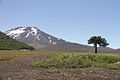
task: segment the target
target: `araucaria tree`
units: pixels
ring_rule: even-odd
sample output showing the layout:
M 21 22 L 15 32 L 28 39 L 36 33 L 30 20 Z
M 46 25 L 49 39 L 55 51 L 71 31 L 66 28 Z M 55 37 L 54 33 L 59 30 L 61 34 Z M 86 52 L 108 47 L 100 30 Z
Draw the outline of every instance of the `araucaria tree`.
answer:
M 97 53 L 97 45 L 104 47 L 105 47 L 110 44 L 107 43 L 107 40 L 105 40 L 105 38 L 100 37 L 102 36 L 93 36 L 88 40 L 88 44 L 93 44 L 95 48 L 95 53 Z

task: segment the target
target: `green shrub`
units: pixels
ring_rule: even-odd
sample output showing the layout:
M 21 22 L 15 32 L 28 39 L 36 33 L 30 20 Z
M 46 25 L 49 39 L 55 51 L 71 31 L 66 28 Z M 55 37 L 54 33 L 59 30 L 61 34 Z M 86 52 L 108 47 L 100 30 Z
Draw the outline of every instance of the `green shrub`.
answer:
M 38 61 L 33 63 L 32 65 L 35 67 L 47 67 L 47 68 L 52 67 L 61 68 L 63 67 L 68 68 L 82 68 L 91 67 L 95 67 L 110 68 L 120 68 L 120 55 L 104 54 L 94 54 L 88 53 L 90 54 L 86 53 L 82 54 L 84 53 L 64 53 L 57 56 L 58 57 L 53 58 L 43 61 Z

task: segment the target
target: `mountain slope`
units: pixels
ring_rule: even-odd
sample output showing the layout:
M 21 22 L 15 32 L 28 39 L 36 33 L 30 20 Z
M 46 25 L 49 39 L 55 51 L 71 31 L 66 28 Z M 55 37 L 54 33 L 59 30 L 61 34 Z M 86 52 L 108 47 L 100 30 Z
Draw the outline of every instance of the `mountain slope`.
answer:
M 66 42 L 64 40 L 60 39 L 58 39 L 54 37 L 39 30 L 38 28 L 34 27 L 26 27 L 28 28 L 21 27 L 17 27 L 19 28 L 12 29 L 6 32 L 5 31 L 6 35 L 8 35 L 13 38 L 19 41 L 27 44 L 34 47 L 35 49 L 39 49 L 44 48 L 49 46 L 58 44 Z
M 33 47 L 37 50 L 49 50 L 56 51 L 54 50 L 61 51 L 94 51 L 94 48 L 90 46 L 80 44 L 68 42 L 62 39 L 59 39 L 42 31 L 40 30 L 36 27 L 25 27 L 27 28 L 23 27 L 19 27 L 12 29 L 4 33 L 7 35 L 8 35 L 13 38 L 19 41 L 27 44 L 28 45 Z M 114 50 L 110 48 L 101 48 L 101 46 L 98 50 L 98 51 L 102 52 L 100 51 L 104 52 L 102 51 L 107 52 L 114 52 Z
M 19 42 L 13 39 L 8 36 L 7 37 L 4 33 L 0 32 L 0 50 L 13 50 L 26 49 L 33 49 L 33 48 L 21 42 Z
M 92 48 L 88 46 L 75 43 L 68 42 L 62 39 L 57 38 L 46 33 L 40 30 L 36 27 L 25 27 L 27 28 L 23 27 L 18 27 L 13 29 L 12 29 L 6 32 L 5 33 L 11 37 L 21 42 L 28 44 L 29 46 L 33 46 L 35 49 L 40 50 L 57 50 L 62 51 L 60 50 L 65 51 L 83 51 L 92 49 Z

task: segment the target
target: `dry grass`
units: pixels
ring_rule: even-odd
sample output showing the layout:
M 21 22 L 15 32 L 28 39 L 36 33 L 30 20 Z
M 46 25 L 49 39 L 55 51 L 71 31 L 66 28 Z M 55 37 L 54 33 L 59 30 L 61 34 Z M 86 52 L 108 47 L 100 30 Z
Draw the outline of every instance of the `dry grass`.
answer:
M 31 57 L 40 56 L 43 57 L 41 56 L 51 57 L 57 55 L 55 54 L 59 54 L 57 52 L 53 52 L 43 51 L 18 51 L 12 50 L 14 51 L 0 51 L 0 61 L 7 61 L 18 58 L 23 57 Z

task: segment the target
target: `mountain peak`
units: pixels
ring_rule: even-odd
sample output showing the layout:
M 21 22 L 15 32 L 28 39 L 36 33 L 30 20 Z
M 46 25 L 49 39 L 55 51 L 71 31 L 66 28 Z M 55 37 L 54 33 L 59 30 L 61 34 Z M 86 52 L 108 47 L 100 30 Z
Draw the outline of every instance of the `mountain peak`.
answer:
M 14 28 L 4 33 L 7 35 L 17 40 L 18 41 L 22 42 L 30 46 L 34 47 L 34 49 L 39 50 L 51 50 L 56 51 L 54 50 L 63 51 L 92 51 L 93 49 L 92 47 L 80 44 L 75 43 L 67 42 L 66 41 L 59 38 L 57 38 L 44 32 L 40 30 L 36 27 L 16 27 L 18 28 Z M 104 51 L 114 51 L 111 49 L 106 49 L 108 50 L 101 48 L 99 48 L 99 50 Z
M 14 39 L 18 37 L 22 34 L 26 32 L 28 33 L 26 36 L 27 38 L 28 34 L 30 34 L 37 35 L 39 30 L 37 27 L 19 27 L 12 29 L 6 32 L 5 31 L 6 35 L 10 35 L 9 36 L 14 38 Z
M 39 48 L 41 47 L 45 47 L 53 45 L 62 44 L 60 43 L 66 42 L 64 40 L 60 39 L 59 39 L 44 32 L 40 30 L 36 27 L 19 27 L 12 29 L 6 32 L 5 31 L 6 35 L 8 35 L 14 39 L 18 40 L 18 41 L 26 43 L 30 45 L 31 47 L 31 45 Z
M 32 34 L 37 35 L 39 30 L 37 27 L 27 27 L 25 30 Z

